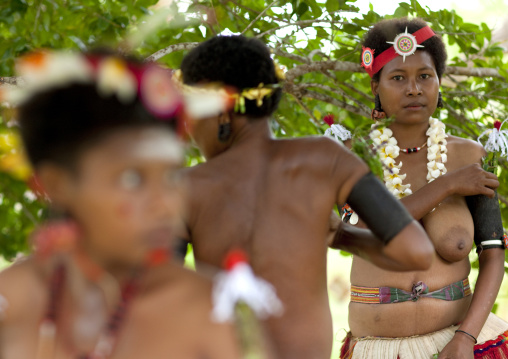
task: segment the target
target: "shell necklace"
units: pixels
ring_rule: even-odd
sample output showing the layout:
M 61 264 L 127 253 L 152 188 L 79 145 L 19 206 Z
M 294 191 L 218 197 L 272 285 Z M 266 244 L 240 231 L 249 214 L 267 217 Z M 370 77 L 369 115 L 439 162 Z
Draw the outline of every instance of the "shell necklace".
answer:
M 399 199 L 412 194 L 411 185 L 402 183 L 407 174 L 401 174 L 400 171 L 402 164 L 401 160 L 397 165 L 396 160 L 399 155 L 400 149 L 392 132 L 389 128 L 372 125 L 372 130 L 369 135 L 371 139 L 376 147 L 384 167 L 384 181 L 387 188 L 395 197 Z M 447 172 L 445 165 L 447 161 L 447 146 L 445 127 L 444 123 L 432 117 L 429 122 L 430 126 L 426 133 L 427 137 L 427 167 L 428 171 L 426 179 L 429 183 Z

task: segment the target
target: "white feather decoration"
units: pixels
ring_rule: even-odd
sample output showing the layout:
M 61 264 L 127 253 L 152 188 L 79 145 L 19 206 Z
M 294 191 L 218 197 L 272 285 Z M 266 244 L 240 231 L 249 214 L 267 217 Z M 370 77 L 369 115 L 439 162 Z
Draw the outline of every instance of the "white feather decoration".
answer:
M 221 272 L 216 276 L 212 295 L 214 307 L 212 311 L 212 319 L 218 322 L 234 321 L 235 305 L 239 302 L 243 302 L 249 306 L 259 319 L 264 319 L 270 316 L 279 315 L 283 312 L 283 306 L 276 294 L 275 289 L 270 283 L 265 280 L 255 276 L 250 266 L 243 260 L 237 258 L 246 258 L 243 254 L 239 256 L 235 252 L 229 255 L 237 257 L 229 261 L 231 264 L 227 271 Z
M 506 120 L 501 123 L 499 120 L 494 123 L 494 128 L 485 130 L 477 139 L 478 143 L 482 144 L 484 147 L 487 152 L 499 152 L 503 156 L 508 156 L 508 130 L 501 130 L 502 126 L 508 120 Z M 487 136 L 487 140 L 484 145 L 481 140 L 481 139 Z
M 335 138 L 337 141 L 342 142 L 352 138 L 351 134 L 352 133 L 343 126 L 339 124 L 333 124 L 325 131 L 324 135 L 333 138 Z

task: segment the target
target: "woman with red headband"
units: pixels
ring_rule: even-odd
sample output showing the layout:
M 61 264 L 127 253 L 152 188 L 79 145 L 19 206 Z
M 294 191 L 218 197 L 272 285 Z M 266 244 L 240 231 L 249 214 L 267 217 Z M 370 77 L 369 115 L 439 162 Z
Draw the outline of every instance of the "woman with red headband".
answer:
M 466 196 L 482 194 L 493 198 L 498 182 L 495 176 L 481 169 L 480 162 L 485 153 L 483 148 L 475 142 L 446 134 L 444 123 L 431 117 L 437 108 L 443 105 L 439 89 L 446 59 L 445 47 L 440 37 L 422 20 L 402 18 L 383 21 L 377 24 L 367 33 L 362 50 L 362 65 L 370 76 L 372 92 L 375 96 L 375 108 L 372 113 L 373 120 L 392 119 L 387 126 L 380 123 L 373 127 L 370 136 L 385 167 L 384 180 L 387 187 L 423 225 L 435 247 L 435 257 L 431 268 L 425 271 L 397 273 L 377 268 L 360 258 L 354 256 L 351 277 L 352 289 L 349 310 L 349 321 L 351 332 L 345 340 L 341 353 L 341 358 L 427 359 L 432 358 L 508 358 L 508 324 L 490 313 L 502 281 L 504 272 L 504 249 L 501 240 L 503 233 L 498 204 L 489 225 L 478 220 L 476 210 Z M 478 249 L 480 272 L 473 296 L 468 279 L 471 267 L 468 256 L 475 240 Z M 487 240 L 482 237 L 481 231 L 487 232 Z

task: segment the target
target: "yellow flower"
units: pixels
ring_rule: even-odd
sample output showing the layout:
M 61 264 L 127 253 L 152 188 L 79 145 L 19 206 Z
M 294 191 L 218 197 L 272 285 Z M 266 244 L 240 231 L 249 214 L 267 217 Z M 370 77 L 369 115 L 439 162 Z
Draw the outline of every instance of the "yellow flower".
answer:
M 110 57 L 101 61 L 98 69 L 97 80 L 98 91 L 104 96 L 108 96 L 112 94 L 116 94 L 117 98 L 124 103 L 127 103 L 133 100 L 136 95 L 137 89 L 137 81 L 136 79 L 127 66 L 127 65 L 122 59 L 114 57 Z
M 242 91 L 241 95 L 239 96 L 242 98 L 246 98 L 250 100 L 256 100 L 256 104 L 258 107 L 262 106 L 263 98 L 266 96 L 270 95 L 274 91 L 270 88 L 265 88 L 263 83 L 260 83 L 257 88 L 253 88 Z
M 276 77 L 281 81 L 283 81 L 286 79 L 284 70 L 283 69 L 276 61 L 274 61 L 274 65 Z

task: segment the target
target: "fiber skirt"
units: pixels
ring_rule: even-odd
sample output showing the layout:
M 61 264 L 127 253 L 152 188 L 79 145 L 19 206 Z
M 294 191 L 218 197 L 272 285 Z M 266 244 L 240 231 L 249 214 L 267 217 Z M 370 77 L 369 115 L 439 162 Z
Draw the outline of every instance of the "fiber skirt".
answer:
M 344 340 L 340 356 L 341 359 L 432 359 L 434 354 L 439 353 L 450 341 L 453 337 L 458 326 L 453 326 L 428 334 L 409 337 L 396 338 L 374 337 L 367 337 L 357 338 L 353 337 L 349 334 Z M 474 347 L 474 358 L 501 359 L 508 359 L 508 323 L 491 313 L 488 318 L 478 337 L 478 343 Z

